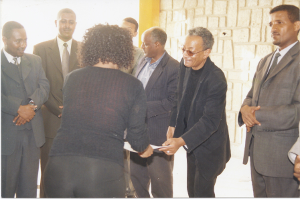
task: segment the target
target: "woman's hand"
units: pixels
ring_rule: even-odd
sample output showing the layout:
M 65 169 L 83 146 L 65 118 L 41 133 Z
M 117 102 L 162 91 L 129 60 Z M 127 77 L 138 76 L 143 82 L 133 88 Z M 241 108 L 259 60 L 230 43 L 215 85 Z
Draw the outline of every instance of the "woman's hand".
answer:
M 142 152 L 137 154 L 141 155 L 140 156 L 140 157 L 145 158 L 146 158 L 152 155 L 153 153 L 153 149 L 149 144 L 147 148 L 145 148 L 147 149 Z

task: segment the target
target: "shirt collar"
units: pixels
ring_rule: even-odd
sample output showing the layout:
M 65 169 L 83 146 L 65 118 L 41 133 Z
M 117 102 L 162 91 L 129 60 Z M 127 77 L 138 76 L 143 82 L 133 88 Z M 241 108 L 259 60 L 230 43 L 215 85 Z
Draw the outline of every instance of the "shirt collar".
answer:
M 4 55 L 5 55 L 9 63 L 13 63 L 14 64 L 15 63 L 13 59 L 15 57 L 13 56 L 7 52 L 6 52 L 4 48 L 3 49 Z M 20 65 L 21 62 L 21 57 L 17 57 L 17 60 Z
M 285 54 L 299 41 L 297 41 L 287 47 L 280 51 L 279 50 L 279 48 L 276 49 L 275 54 L 279 52 L 280 54 L 282 59 L 282 56 L 283 58 Z
M 164 53 L 158 60 L 151 64 L 150 65 L 152 58 L 146 57 L 146 61 L 149 63 L 149 67 L 152 66 L 158 65 L 164 56 L 166 52 L 164 52 Z
M 72 39 L 71 39 L 66 42 L 65 42 L 62 40 L 57 36 L 57 41 L 59 48 L 63 47 L 63 44 L 66 43 L 68 44 L 68 47 L 69 53 L 71 48 L 72 43 Z

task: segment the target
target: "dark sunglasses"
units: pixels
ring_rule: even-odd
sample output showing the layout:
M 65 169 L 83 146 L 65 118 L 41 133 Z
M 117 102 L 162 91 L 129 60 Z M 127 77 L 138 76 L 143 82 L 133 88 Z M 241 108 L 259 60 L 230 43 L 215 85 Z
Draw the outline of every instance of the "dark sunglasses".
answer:
M 181 48 L 182 52 L 182 55 L 185 51 L 186 52 L 188 56 L 192 56 L 203 51 L 206 51 L 204 50 L 197 52 L 193 52 L 189 50 L 187 50 L 183 48 Z

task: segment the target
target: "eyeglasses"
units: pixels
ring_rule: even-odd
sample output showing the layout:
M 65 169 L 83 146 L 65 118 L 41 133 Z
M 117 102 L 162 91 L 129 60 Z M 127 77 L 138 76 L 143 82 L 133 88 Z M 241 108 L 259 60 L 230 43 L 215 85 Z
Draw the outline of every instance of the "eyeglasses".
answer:
M 189 50 L 187 50 L 183 48 L 181 48 L 182 52 L 182 55 L 185 51 L 186 52 L 188 56 L 192 56 L 203 51 L 206 51 L 204 50 L 197 52 L 193 52 Z

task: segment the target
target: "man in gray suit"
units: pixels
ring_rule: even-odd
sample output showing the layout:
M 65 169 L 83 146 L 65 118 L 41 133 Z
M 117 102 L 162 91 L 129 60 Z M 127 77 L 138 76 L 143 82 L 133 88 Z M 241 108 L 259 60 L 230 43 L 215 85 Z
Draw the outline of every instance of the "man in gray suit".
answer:
M 57 20 L 54 21 L 58 31 L 58 34 L 56 38 L 51 40 L 40 43 L 34 46 L 33 54 L 40 56 L 42 60 L 42 65 L 50 84 L 50 92 L 48 101 L 42 107 L 42 111 L 44 122 L 46 139 L 46 143 L 41 149 L 41 176 L 40 197 L 44 197 L 43 182 L 43 172 L 48 160 L 48 155 L 52 145 L 53 140 L 57 133 L 58 128 L 60 127 L 63 102 L 62 88 L 66 74 L 80 67 L 77 58 L 77 51 L 79 43 L 72 38 L 76 25 L 76 16 L 73 10 L 66 8 L 59 11 L 57 15 Z
M 280 5 L 270 10 L 270 23 L 272 40 L 274 45 L 278 46 L 277 50 L 263 58 L 259 63 L 253 81 L 252 87 L 242 105 L 239 116 L 239 125 L 246 124 L 247 130 L 245 151 L 243 164 L 247 164 L 249 155 L 250 155 L 251 173 L 254 197 L 299 197 L 298 186 L 298 181 L 293 176 L 293 165 L 289 160 L 287 154 L 290 149 L 296 141 L 299 135 L 300 103 L 300 69 L 299 65 L 300 61 L 300 45 L 297 37 L 300 27 L 299 10 L 296 6 L 288 5 Z
M 1 197 L 14 197 L 23 198 L 28 197 L 32 198 L 36 197 L 37 183 L 37 178 L 39 165 L 40 147 L 44 144 L 45 140 L 43 121 L 42 114 L 40 108 L 44 102 L 48 99 L 49 91 L 49 83 L 45 76 L 45 73 L 42 67 L 41 59 L 37 56 L 23 53 L 27 46 L 27 39 L 26 32 L 23 26 L 17 22 L 11 21 L 4 24 L 2 31 L 4 46 L 1 52 L 1 145 Z
M 166 139 L 166 134 L 170 117 L 170 113 L 175 101 L 175 93 L 177 85 L 177 75 L 179 67 L 179 63 L 166 52 L 164 48 L 167 39 L 167 35 L 161 28 L 154 27 L 145 31 L 142 36 L 142 48 L 145 54 L 145 56 L 138 65 L 135 75 L 143 84 L 146 92 L 147 100 L 147 116 L 148 132 L 151 144 L 161 146 Z M 153 197 L 164 197 L 173 198 L 173 170 L 174 156 L 169 156 L 164 153 L 158 151 L 154 151 L 153 155 L 148 158 L 142 158 L 136 153 L 131 152 L 130 156 L 131 160 L 130 165 L 131 179 L 138 197 L 150 197 L 149 191 L 149 185 L 151 180 L 151 190 Z

